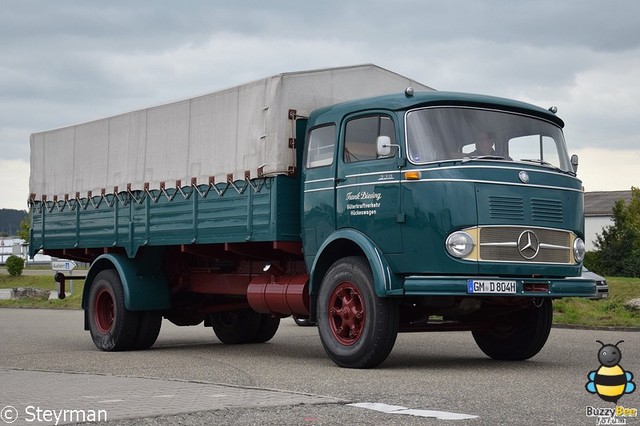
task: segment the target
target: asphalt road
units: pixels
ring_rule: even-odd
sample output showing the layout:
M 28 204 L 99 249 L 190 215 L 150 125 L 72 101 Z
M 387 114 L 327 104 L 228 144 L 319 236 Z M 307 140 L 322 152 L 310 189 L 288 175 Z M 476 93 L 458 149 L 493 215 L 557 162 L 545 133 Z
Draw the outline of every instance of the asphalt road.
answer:
M 549 341 L 540 354 L 527 362 L 498 362 L 487 359 L 476 346 L 469 332 L 401 334 L 388 360 L 375 370 L 350 370 L 337 367 L 326 357 L 314 327 L 299 327 L 286 318 L 273 340 L 264 344 L 230 346 L 221 344 L 211 330 L 203 327 L 177 327 L 165 321 L 158 341 L 152 349 L 140 352 L 104 353 L 95 349 L 88 333 L 82 330 L 82 313 L 78 311 L 0 309 L 0 407 L 15 406 L 20 415 L 16 424 L 40 424 L 27 419 L 26 405 L 52 410 L 97 408 L 110 412 L 109 422 L 126 425 L 143 424 L 283 424 L 308 425 L 345 424 L 437 424 L 445 421 L 448 425 L 530 424 L 595 425 L 599 419 L 585 416 L 587 407 L 615 407 L 586 392 L 587 373 L 600 367 L 597 356 L 600 345 L 595 340 L 613 344 L 623 339 L 621 367 L 636 374 L 635 383 L 640 383 L 640 332 L 553 329 Z M 374 403 L 406 408 L 395 413 L 385 413 L 348 404 Z M 620 398 L 619 405 L 640 409 L 640 390 Z M 469 416 L 456 420 L 442 420 L 443 413 Z M 640 418 L 626 418 L 628 424 L 640 424 Z

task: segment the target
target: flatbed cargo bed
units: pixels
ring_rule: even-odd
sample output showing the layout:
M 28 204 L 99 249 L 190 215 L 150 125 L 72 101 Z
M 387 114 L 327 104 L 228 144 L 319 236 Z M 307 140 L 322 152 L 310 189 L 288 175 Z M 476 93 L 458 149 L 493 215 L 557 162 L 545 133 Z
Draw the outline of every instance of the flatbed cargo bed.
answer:
M 160 190 L 138 191 L 101 195 L 90 198 L 40 202 L 32 207 L 31 250 L 33 254 L 43 247 L 49 250 L 75 250 L 80 249 L 123 248 L 130 257 L 134 257 L 140 247 L 271 241 L 300 241 L 299 200 L 300 194 L 298 177 L 278 176 L 267 178 Z

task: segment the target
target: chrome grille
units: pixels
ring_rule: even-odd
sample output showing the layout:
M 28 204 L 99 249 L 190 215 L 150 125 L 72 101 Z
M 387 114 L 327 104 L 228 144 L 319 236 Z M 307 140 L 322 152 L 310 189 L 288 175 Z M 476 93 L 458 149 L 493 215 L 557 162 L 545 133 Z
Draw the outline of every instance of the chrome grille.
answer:
M 479 256 L 481 261 L 531 262 L 539 263 L 572 264 L 571 233 L 566 231 L 542 228 L 510 227 L 485 227 L 479 229 Z

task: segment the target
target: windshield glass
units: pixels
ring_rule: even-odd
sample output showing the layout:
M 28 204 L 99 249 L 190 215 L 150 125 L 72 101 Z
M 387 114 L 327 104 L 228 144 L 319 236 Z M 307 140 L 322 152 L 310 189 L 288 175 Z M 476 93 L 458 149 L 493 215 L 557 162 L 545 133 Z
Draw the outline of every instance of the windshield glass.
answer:
M 555 167 L 565 171 L 572 171 L 561 129 L 552 123 L 528 116 L 491 110 L 455 107 L 435 107 L 409 111 L 406 116 L 407 148 L 410 161 L 416 164 L 467 158 L 472 159 L 494 159 L 506 161 L 515 161 L 532 162 Z

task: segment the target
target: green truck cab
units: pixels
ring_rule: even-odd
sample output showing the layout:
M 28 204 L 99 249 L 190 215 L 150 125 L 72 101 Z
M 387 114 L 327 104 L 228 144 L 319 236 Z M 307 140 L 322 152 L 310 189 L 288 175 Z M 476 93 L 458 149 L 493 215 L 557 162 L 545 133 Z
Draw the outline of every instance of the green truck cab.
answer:
M 458 93 L 434 92 L 408 92 L 345 103 L 314 112 L 310 117 L 303 177 L 303 237 L 306 264 L 310 271 L 312 300 L 326 298 L 325 286 L 338 286 L 329 303 L 336 312 L 342 312 L 339 292 L 348 292 L 352 298 L 365 298 L 365 290 L 355 286 L 347 291 L 338 284 L 322 281 L 332 267 L 350 270 L 354 277 L 372 270 L 374 297 L 396 301 L 380 309 L 401 312 L 399 330 L 471 329 L 482 350 L 496 358 L 528 358 L 540 350 L 551 328 L 551 299 L 570 296 L 592 296 L 595 287 L 589 281 L 565 278 L 579 276 L 584 253 L 583 190 L 568 156 L 562 132 L 563 123 L 553 112 L 510 100 Z M 321 308 L 317 313 L 321 332 L 326 321 L 332 326 L 325 330 L 324 342 L 333 336 L 350 343 L 346 334 L 361 335 L 367 327 L 347 320 L 350 313 L 324 316 Z M 376 315 L 373 299 L 355 309 Z M 490 139 L 487 152 L 476 152 L 483 139 Z M 497 329 L 509 326 L 509 331 L 498 337 Z M 349 331 L 336 332 L 342 324 L 349 324 Z M 364 259 L 360 266 L 347 254 Z
M 287 108 L 284 135 L 277 137 L 287 164 L 255 163 L 257 171 L 231 174 L 219 181 L 212 175 L 203 179 L 189 169 L 190 185 L 181 179 L 134 184 L 72 195 L 41 196 L 36 176 L 57 176 L 55 168 L 36 174 L 31 200 L 31 250 L 91 263 L 84 290 L 85 325 L 98 348 L 105 350 L 146 349 L 155 343 L 163 317 L 179 325 L 209 325 L 223 343 L 265 342 L 275 336 L 281 317 L 292 315 L 316 322 L 325 352 L 340 367 L 373 368 L 387 359 L 399 332 L 469 330 L 480 348 L 491 358 L 521 360 L 535 356 L 545 344 L 552 325 L 552 299 L 564 297 L 594 297 L 595 283 L 579 277 L 584 253 L 583 188 L 576 176 L 577 158 L 569 158 L 562 132 L 564 123 L 553 111 L 516 101 L 494 97 L 437 91 L 377 67 L 360 76 L 351 69 L 319 74 L 317 80 L 340 86 L 344 91 L 332 89 L 334 101 L 329 103 L 320 89 L 310 108 Z M 301 93 L 293 88 L 302 75 L 280 75 L 280 89 L 270 93 Z M 62 139 L 58 133 L 32 136 L 32 152 L 43 141 Z M 270 138 L 268 118 L 262 117 L 260 143 Z M 146 136 L 150 134 L 153 111 L 145 111 Z M 115 146 L 130 146 L 108 133 L 104 138 Z M 190 126 L 194 118 L 194 102 L 189 104 Z M 113 127 L 94 123 L 95 132 Z M 418 87 L 394 90 L 406 82 Z M 194 132 L 191 128 L 187 141 L 190 151 Z M 349 89 L 368 96 L 355 97 Z M 206 158 L 197 163 L 198 172 Z

